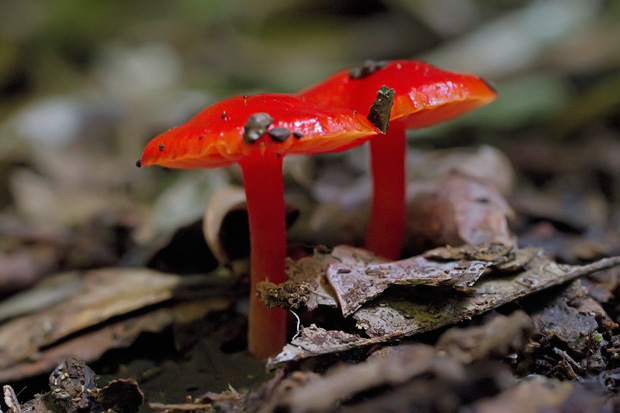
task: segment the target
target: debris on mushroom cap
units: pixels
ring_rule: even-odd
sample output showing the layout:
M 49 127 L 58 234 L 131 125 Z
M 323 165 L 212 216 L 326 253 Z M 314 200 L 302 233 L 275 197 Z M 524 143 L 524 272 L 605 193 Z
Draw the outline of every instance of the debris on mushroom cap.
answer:
M 395 93 L 394 90 L 386 86 L 382 86 L 377 93 L 377 97 L 370 108 L 368 117 L 369 121 L 379 129 L 383 134 L 388 130 L 391 109 L 394 102 L 394 97 Z
M 319 153 L 345 150 L 363 143 L 380 132 L 362 113 L 357 113 L 349 109 L 333 107 L 317 103 L 295 95 L 273 93 L 245 97 L 239 96 L 224 100 L 205 109 L 185 124 L 172 129 L 151 140 L 146 146 L 139 163 L 144 166 L 155 165 L 176 168 L 209 168 L 229 165 L 249 156 L 263 156 L 267 153 L 278 155 Z M 297 139 L 288 139 L 292 135 Z
M 284 127 L 277 127 L 270 130 L 269 130 L 268 134 L 271 139 L 276 142 L 283 142 L 290 137 L 290 130 Z
M 262 137 L 265 133 L 268 127 L 273 123 L 274 119 L 269 116 L 269 114 L 262 112 L 252 114 L 244 126 L 243 140 L 247 143 L 251 144 L 255 142 Z
M 363 112 L 370 106 L 377 90 L 383 85 L 393 88 L 396 94 L 390 120 L 401 119 L 411 128 L 421 128 L 452 118 L 486 104 L 495 99 L 497 95 L 494 89 L 489 83 L 475 75 L 448 71 L 437 68 L 427 63 L 418 61 L 399 60 L 388 62 L 367 62 L 360 68 L 338 72 L 324 81 L 301 91 L 300 95 L 315 101 L 341 107 L 348 107 Z
M 352 79 L 360 79 L 365 77 L 386 66 L 389 63 L 386 61 L 379 61 L 379 62 L 371 60 L 366 60 L 362 66 L 353 68 L 349 72 L 349 77 Z

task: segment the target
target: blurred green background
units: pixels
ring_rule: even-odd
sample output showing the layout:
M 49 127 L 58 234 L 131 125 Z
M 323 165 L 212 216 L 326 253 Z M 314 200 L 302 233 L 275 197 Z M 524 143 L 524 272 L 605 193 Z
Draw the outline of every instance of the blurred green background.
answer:
M 448 70 L 476 72 L 498 86 L 499 101 L 452 123 L 411 134 L 425 146 L 509 142 L 532 139 L 564 143 L 602 131 L 618 138 L 620 90 L 620 2 L 596 0 L 420 0 L 368 0 L 346 1 L 314 0 L 227 0 L 128 1 L 122 0 L 2 0 L 0 8 L 0 214 L 45 225 L 76 226 L 111 208 L 149 208 L 156 196 L 165 219 L 176 223 L 198 216 L 210 194 L 230 178 L 217 171 L 182 172 L 189 177 L 210 177 L 208 187 L 179 186 L 167 196 L 164 191 L 179 174 L 154 168 L 136 170 L 134 164 L 146 142 L 156 134 L 181 123 L 207 105 L 238 93 L 294 92 L 342 68 L 357 65 L 367 59 L 423 59 Z M 169 207 L 179 197 L 185 206 Z

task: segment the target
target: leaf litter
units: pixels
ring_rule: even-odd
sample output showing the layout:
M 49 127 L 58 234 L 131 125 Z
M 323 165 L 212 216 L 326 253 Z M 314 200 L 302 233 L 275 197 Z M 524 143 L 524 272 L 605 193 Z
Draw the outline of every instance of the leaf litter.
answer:
M 620 264 L 620 257 L 606 258 L 584 266 L 559 264 L 547 257 L 538 249 L 516 249 L 489 245 L 475 246 L 467 245 L 459 248 L 436 249 L 426 254 L 394 263 L 380 264 L 368 264 L 368 254 L 350 247 L 335 248 L 337 258 L 347 251 L 346 257 L 363 256 L 367 262 L 343 264 L 329 254 L 319 253 L 314 256 L 314 264 L 310 265 L 311 258 L 304 258 L 305 268 L 313 268 L 302 275 L 295 265 L 295 280 L 288 280 L 288 290 L 294 290 L 294 285 L 303 285 L 305 297 L 330 295 L 340 307 L 344 317 L 350 316 L 355 320 L 357 329 L 365 333 L 327 330 L 315 325 L 300 328 L 299 334 L 276 356 L 270 360 L 269 366 L 275 367 L 291 361 L 304 359 L 314 356 L 340 352 L 373 344 L 388 342 L 455 324 L 542 290 L 563 284 L 578 277 L 615 266 Z M 465 276 L 465 284 L 448 279 L 445 269 L 453 270 L 456 275 Z M 271 294 L 277 297 L 282 287 L 270 287 L 264 296 L 268 301 Z M 337 275 L 359 275 L 358 280 L 344 281 Z M 434 270 L 421 273 L 416 271 L 421 265 Z M 324 278 L 329 280 L 332 291 L 325 287 Z M 321 290 L 313 290 L 312 286 L 320 286 Z M 389 270 L 395 270 L 396 276 Z
M 50 413 L 60 413 L 64 412 L 73 413 L 88 411 L 94 412 L 101 411 L 110 411 L 128 413 L 137 412 L 144 401 L 144 396 L 135 380 L 129 379 L 114 380 L 102 388 L 97 388 L 97 377 L 94 371 L 86 365 L 83 361 L 76 358 L 70 358 L 59 363 L 49 377 L 50 392 L 37 394 L 34 399 L 24 404 L 20 404 L 14 390 L 11 386 L 5 385 L 3 389 L 4 393 L 4 400 L 9 409 L 9 413 L 35 412 Z
M 21 315 L 0 325 L 0 382 L 12 381 L 49 371 L 60 359 L 77 355 L 85 361 L 94 361 L 109 349 L 128 346 L 144 331 L 158 332 L 175 322 L 185 322 L 203 317 L 207 312 L 227 309 L 234 300 L 234 295 L 218 295 L 218 292 L 226 291 L 227 281 L 219 282 L 201 277 L 181 277 L 145 269 L 130 269 L 110 268 L 88 271 L 79 277 L 75 274 L 62 274 L 58 283 L 48 290 L 47 295 L 51 297 L 47 306 L 33 306 L 31 312 L 20 308 Z M 6 307 L 13 308 L 12 303 L 21 299 L 17 294 Z M 36 298 L 44 303 L 47 299 L 39 293 Z M 31 292 L 25 291 L 22 296 L 29 296 Z
M 353 327 L 355 312 L 345 319 L 338 305 L 338 296 L 324 275 L 299 288 L 289 283 L 279 304 L 296 309 L 303 324 L 327 331 L 334 341 L 366 339 L 383 345 L 358 348 L 331 357 L 314 357 L 289 364 L 257 393 L 230 395 L 228 392 L 188 398 L 183 406 L 186 411 L 304 411 L 318 402 L 300 396 L 305 390 L 315 389 L 315 398 L 333 402 L 324 411 L 614 411 L 618 404 L 620 336 L 613 322 L 618 320 L 616 293 L 618 272 L 611 269 L 527 295 L 464 323 L 449 341 L 441 335 L 441 347 L 421 349 L 425 344 L 413 344 L 420 349 L 408 350 L 411 341 L 435 342 L 437 332 L 384 343 Z M 131 164 L 132 153 L 153 130 L 173 124 L 220 93 L 230 93 L 230 81 L 245 76 L 246 67 L 236 59 L 223 59 L 224 70 L 205 72 L 207 84 L 221 85 L 198 96 L 199 101 L 184 99 L 186 92 L 196 95 L 196 90 L 166 90 L 173 82 L 139 70 L 138 79 L 125 76 L 126 61 L 137 62 L 149 68 L 171 68 L 167 60 L 144 59 L 143 47 L 121 46 L 127 41 L 122 34 L 117 38 L 122 52 L 111 72 L 54 35 L 55 24 L 46 24 L 45 44 L 16 66 L 1 71 L 8 106 L 16 102 L 29 108 L 44 100 L 37 82 L 22 82 L 22 70 L 32 64 L 68 84 L 83 85 L 83 75 L 96 82 L 105 73 L 105 79 L 115 79 L 114 88 L 103 81 L 108 97 L 72 100 L 88 104 L 80 117 L 83 131 L 59 135 L 72 137 L 71 147 L 63 146 L 62 157 L 45 144 L 58 135 L 58 122 L 40 122 L 51 118 L 35 116 L 33 125 L 45 125 L 40 145 L 33 145 L 40 156 L 24 156 L 23 151 L 14 151 L 17 133 L 5 133 L 1 147 L 0 203 L 31 221 L 62 222 L 61 240 L 25 240 L 1 251 L 0 282 L 3 294 L 27 288 L 50 273 L 72 269 L 145 263 L 135 256 L 118 259 L 125 252 L 135 252 L 135 246 L 121 243 L 137 238 L 152 247 L 155 227 L 147 236 L 135 237 L 137 226 L 106 222 L 94 234 L 91 225 L 82 225 L 99 210 L 118 204 L 118 197 L 101 196 L 130 184 L 138 190 L 127 192 L 131 202 L 120 201 L 133 206 L 145 193 L 162 194 L 162 188 L 176 181 L 175 175 L 157 172 L 149 177 L 118 166 Z M 515 74 L 510 80 L 487 63 L 469 59 L 468 64 L 477 63 L 479 67 L 471 71 L 499 79 L 502 99 L 483 117 L 448 125 L 443 141 L 435 139 L 430 146 L 469 144 L 474 135 L 485 141 L 493 139 L 520 171 L 518 183 L 536 189 L 529 197 L 522 187 L 511 195 L 510 204 L 517 211 L 519 246 L 542 247 L 550 258 L 575 264 L 618 254 L 618 126 L 612 78 L 595 74 L 617 57 L 617 26 L 610 13 L 592 13 L 599 5 L 572 8 L 572 24 L 562 19 L 560 33 L 577 33 L 576 36 L 554 37 L 555 41 L 536 39 L 530 46 L 538 53 L 517 53 L 516 60 L 524 67 L 554 67 L 553 74 L 536 71 L 511 70 Z M 437 210 L 439 213 L 419 232 L 413 220 L 419 202 L 413 199 L 406 257 L 419 254 L 426 249 L 448 244 L 506 241 L 506 210 L 502 202 L 480 202 L 483 197 L 452 197 L 440 184 L 426 193 L 440 197 Z M 41 347 L 31 359 L 53 358 L 51 349 L 61 350 L 62 344 L 74 342 L 73 352 L 104 342 L 100 350 L 122 335 L 122 345 L 138 330 L 154 331 L 172 320 L 190 316 L 200 310 L 180 309 L 193 303 L 176 303 L 179 296 L 113 316 Z M 499 16 L 477 28 L 479 10 L 470 7 L 461 14 L 439 13 L 444 20 L 435 19 L 442 7 L 411 4 L 408 10 L 425 23 L 424 31 L 436 39 L 458 39 L 460 33 L 497 34 L 497 28 L 520 28 L 519 32 L 532 25 L 522 24 L 543 15 L 549 22 L 559 14 L 552 12 L 561 6 L 539 2 L 520 9 L 490 6 L 491 15 Z M 383 302 L 387 307 L 396 301 L 427 304 L 432 296 L 439 302 L 436 310 L 445 310 L 444 299 L 448 304 L 473 297 L 479 287 L 494 278 L 509 278 L 527 270 L 537 249 L 514 250 L 515 259 L 490 265 L 483 258 L 463 257 L 438 262 L 479 259 L 487 265 L 470 287 L 466 283 L 460 289 L 443 282 L 437 285 L 388 285 L 378 296 L 362 303 L 359 311 Z M 342 157 L 331 168 L 335 172 L 328 180 L 342 202 L 334 207 L 319 199 L 325 225 L 303 227 L 295 241 L 362 245 L 364 208 L 351 207 L 351 194 L 367 196 L 367 186 L 347 177 L 336 182 L 333 178 L 343 176 Z M 512 183 L 494 161 L 486 165 L 479 157 L 463 167 L 467 159 L 447 161 L 444 170 L 456 170 L 469 179 L 449 183 L 474 191 L 482 188 L 477 181 L 495 186 L 502 195 L 509 195 Z M 261 70 L 273 66 L 273 61 L 253 58 L 275 45 L 266 42 L 283 36 L 267 36 L 254 43 L 258 53 L 252 53 L 253 64 L 259 66 L 257 83 L 264 82 L 263 73 L 270 74 L 266 82 L 289 91 L 312 80 L 314 70 L 301 71 L 294 64 L 285 71 Z M 382 41 L 369 48 L 350 48 L 337 54 L 339 42 L 324 42 L 325 32 L 318 31 L 324 53 L 316 56 L 316 67 L 344 65 L 386 48 Z M 284 10 L 269 4 L 251 7 L 244 14 L 261 18 L 292 17 L 267 26 L 269 34 L 298 33 L 298 9 Z M 175 204 L 187 210 L 183 213 L 160 207 L 160 222 L 154 226 L 175 231 L 182 221 L 179 217 L 198 218 L 204 197 L 181 196 L 186 201 Z M 27 310 L 24 306 L 3 313 L 8 318 L 23 317 L 62 301 L 74 286 L 69 285 Z M 387 18 L 384 10 L 363 17 L 389 33 L 395 26 L 410 34 L 411 21 Z M 234 37 L 220 36 L 223 43 L 203 39 L 203 52 L 212 57 L 222 52 L 212 46 L 235 45 Z M 529 326 L 517 318 L 506 325 L 501 315 L 523 307 L 534 321 Z M 201 376 L 233 377 L 233 385 L 241 381 L 229 364 L 227 370 L 199 370 Z M 37 65 L 49 50 L 69 50 L 58 58 L 60 65 Z M 113 97 L 140 104 L 137 116 L 123 112 Z M 154 92 L 181 99 L 152 99 L 153 93 L 134 93 L 142 84 L 155 85 Z M 570 174 L 580 178 L 581 186 L 566 181 L 549 186 L 549 179 Z M 105 37 L 97 36 L 103 43 L 86 43 L 94 57 L 110 44 Z M 313 173 L 300 174 L 306 182 L 304 195 L 318 186 Z M 6 389 L 8 407 L 22 410 L 17 394 Z M 485 50 L 483 35 L 472 39 L 467 50 Z M 85 339 L 116 325 L 119 330 L 100 340 Z M 438 47 L 443 57 L 454 55 L 454 40 Z M 99 20 L 86 19 L 85 33 L 97 33 Z M 187 37 L 205 25 L 181 24 Z M 169 397 L 179 381 L 169 380 L 161 394 Z M 425 354 L 433 361 L 409 359 L 402 352 Z M 88 144 L 105 150 L 83 154 L 76 150 Z M 330 162 L 307 162 L 318 171 L 330 168 Z M 359 364 L 330 368 L 329 364 L 340 360 Z M 464 59 L 447 59 L 446 67 L 457 67 Z M 77 64 L 85 70 L 64 72 L 61 68 Z M 330 15 L 330 19 L 350 19 L 350 13 Z M 17 56 L 19 48 L 8 42 L 10 56 Z M 80 233 L 65 230 L 68 224 L 83 227 Z M 418 375 L 396 374 L 407 366 Z M 413 47 L 427 51 L 429 44 L 423 41 Z M 57 96 L 80 97 L 79 90 Z M 226 364 L 217 345 L 212 352 Z M 211 385 L 226 390 L 225 380 Z M 578 30 L 580 22 L 596 30 Z M 160 102 L 176 102 L 174 111 Z M 22 34 L 27 37 L 37 33 L 27 28 Z M 365 373 L 379 373 L 375 381 Z M 423 180 L 412 176 L 413 186 Z M 163 70 L 168 77 L 178 70 Z M 431 170 L 426 163 L 420 163 L 422 170 Z M 29 338 L 28 333 L 8 338 Z M 222 78 L 222 73 L 232 74 L 232 79 Z M 601 210 L 601 201 L 607 203 L 607 210 Z M 171 364 L 186 367 L 178 359 Z M 304 210 L 302 216 L 316 218 Z M 432 131 L 427 136 L 443 136 Z M 528 345 L 522 339 L 530 334 Z M 77 8 L 78 16 L 85 11 Z

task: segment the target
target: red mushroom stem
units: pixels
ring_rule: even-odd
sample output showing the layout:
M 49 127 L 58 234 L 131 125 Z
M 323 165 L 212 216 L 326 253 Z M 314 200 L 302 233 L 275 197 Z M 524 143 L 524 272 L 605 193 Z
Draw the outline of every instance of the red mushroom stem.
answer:
M 406 205 L 406 170 L 405 166 L 406 146 L 405 132 L 406 126 L 404 122 L 392 121 L 385 135 L 370 141 L 371 168 L 373 179 L 373 192 L 370 218 L 366 240 L 366 248 L 376 254 L 392 260 L 397 260 L 400 254 L 405 225 Z
M 256 359 L 264 359 L 277 353 L 286 343 L 286 311 L 279 308 L 268 309 L 256 294 L 256 283 L 268 280 L 276 284 L 285 282 L 286 235 L 285 206 L 283 196 L 282 157 L 268 150 L 263 156 L 249 156 L 240 161 L 243 175 L 249 223 L 251 250 L 251 281 L 248 340 L 248 350 Z

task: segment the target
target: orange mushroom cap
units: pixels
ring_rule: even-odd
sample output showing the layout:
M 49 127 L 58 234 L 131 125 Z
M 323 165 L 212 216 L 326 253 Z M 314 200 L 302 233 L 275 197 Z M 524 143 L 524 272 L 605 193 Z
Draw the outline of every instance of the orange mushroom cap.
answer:
M 321 103 L 363 111 L 368 108 L 375 97 L 375 93 L 383 84 L 395 90 L 395 97 L 391 112 L 390 120 L 404 122 L 407 128 L 422 128 L 450 119 L 495 100 L 497 95 L 495 90 L 483 79 L 474 75 L 451 72 L 437 68 L 427 63 L 418 61 L 399 60 L 388 62 L 366 62 L 362 67 L 338 72 L 321 83 L 302 90 L 300 95 Z
M 246 157 L 264 155 L 268 152 L 283 156 L 287 154 L 310 154 L 345 150 L 362 143 L 379 133 L 378 129 L 365 118 L 366 113 L 376 95 L 376 90 L 363 114 L 351 109 L 331 107 L 294 95 L 272 93 L 249 96 L 236 96 L 217 103 L 201 111 L 185 124 L 169 130 L 153 139 L 147 144 L 139 161 L 138 166 L 157 165 L 174 168 L 210 168 L 230 165 Z

